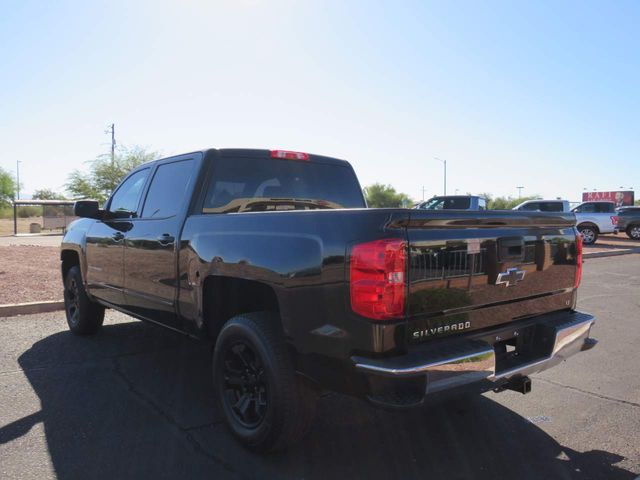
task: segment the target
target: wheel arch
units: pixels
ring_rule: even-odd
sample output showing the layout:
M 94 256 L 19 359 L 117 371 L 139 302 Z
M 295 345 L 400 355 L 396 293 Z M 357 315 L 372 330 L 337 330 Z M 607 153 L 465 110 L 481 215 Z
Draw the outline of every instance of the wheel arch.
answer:
M 202 285 L 202 311 L 204 332 L 211 340 L 215 341 L 224 323 L 235 316 L 242 314 L 262 311 L 274 313 L 280 318 L 280 303 L 274 287 L 264 282 L 233 277 L 210 275 L 205 278 Z
M 61 250 L 60 256 L 61 262 L 61 270 L 63 282 L 69 270 L 74 266 L 80 267 L 82 272 L 80 261 L 80 257 L 77 251 L 69 249 Z
M 594 223 L 589 221 L 579 223 L 576 228 L 579 230 L 582 227 L 590 227 L 594 229 L 596 233 L 600 234 L 600 230 L 597 224 Z

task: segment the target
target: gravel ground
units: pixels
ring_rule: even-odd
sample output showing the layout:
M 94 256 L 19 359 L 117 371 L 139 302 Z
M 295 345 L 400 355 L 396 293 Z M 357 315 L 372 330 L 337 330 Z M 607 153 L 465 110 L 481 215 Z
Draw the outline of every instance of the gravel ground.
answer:
M 50 246 L 12 245 L 14 246 L 0 246 L 0 298 L 0 305 L 5 304 L 52 300 L 62 300 L 62 287 L 60 273 L 59 248 Z

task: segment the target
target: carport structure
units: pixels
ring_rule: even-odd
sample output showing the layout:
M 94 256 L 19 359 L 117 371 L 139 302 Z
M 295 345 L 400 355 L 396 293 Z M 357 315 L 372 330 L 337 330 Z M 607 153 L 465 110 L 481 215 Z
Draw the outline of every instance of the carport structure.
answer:
M 69 224 L 76 218 L 73 214 L 73 209 L 74 201 L 70 200 L 14 200 L 13 205 L 14 235 L 18 235 L 18 207 L 27 206 L 41 206 L 43 211 L 43 229 L 53 229 L 60 228 L 64 231 Z

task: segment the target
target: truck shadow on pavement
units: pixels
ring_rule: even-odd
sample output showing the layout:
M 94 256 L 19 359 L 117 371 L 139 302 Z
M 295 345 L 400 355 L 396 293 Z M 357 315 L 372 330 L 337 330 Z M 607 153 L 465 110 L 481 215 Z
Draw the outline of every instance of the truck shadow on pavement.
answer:
M 448 479 L 487 478 L 634 479 L 635 475 L 614 465 L 623 457 L 598 450 L 582 453 L 563 447 L 541 429 L 487 397 L 450 401 L 440 406 L 402 412 L 388 412 L 375 409 L 362 402 L 335 394 L 322 398 L 313 430 L 303 442 L 286 452 L 272 455 L 254 455 L 238 445 L 225 429 L 212 401 L 213 389 L 209 369 L 210 347 L 161 329 L 138 322 L 107 325 L 94 337 L 81 338 L 64 331 L 40 340 L 19 357 L 19 363 L 41 403 L 41 410 L 0 428 L 0 445 L 25 436 L 35 424 L 43 422 L 49 454 L 58 478 L 284 478 L 444 478 Z

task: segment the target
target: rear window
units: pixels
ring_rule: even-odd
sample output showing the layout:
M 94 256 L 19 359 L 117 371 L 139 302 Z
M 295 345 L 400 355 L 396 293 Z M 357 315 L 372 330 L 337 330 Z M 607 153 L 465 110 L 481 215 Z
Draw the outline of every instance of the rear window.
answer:
M 361 208 L 365 206 L 358 182 L 352 169 L 346 166 L 326 164 L 306 161 L 274 160 L 237 157 L 215 159 L 202 213 L 227 213 L 290 210 L 331 209 L 340 208 Z

